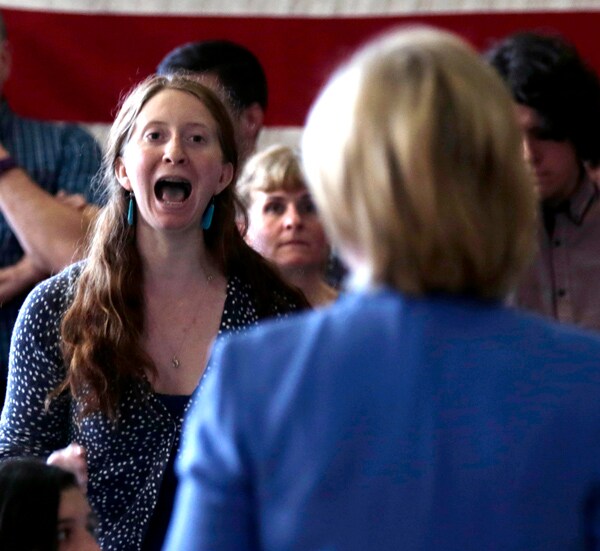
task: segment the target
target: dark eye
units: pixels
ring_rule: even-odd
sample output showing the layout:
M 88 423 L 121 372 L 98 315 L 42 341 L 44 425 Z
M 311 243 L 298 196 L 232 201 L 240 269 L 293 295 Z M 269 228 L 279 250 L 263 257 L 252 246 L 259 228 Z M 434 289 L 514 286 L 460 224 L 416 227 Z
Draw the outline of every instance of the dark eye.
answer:
M 561 129 L 556 126 L 549 123 L 545 123 L 542 121 L 539 125 L 532 129 L 532 133 L 534 137 L 539 140 L 548 141 L 556 141 L 560 142 L 566 140 L 566 135 Z
M 60 542 L 69 541 L 72 535 L 72 530 L 69 528 L 59 528 L 57 532 L 57 540 Z
M 277 215 L 282 215 L 285 211 L 286 207 L 285 204 L 279 201 L 270 201 L 265 204 L 263 211 L 266 213 Z
M 192 142 L 196 143 L 200 143 L 206 141 L 205 137 L 201 135 L 194 135 L 190 138 Z
M 157 131 L 151 131 L 153 132 L 148 132 L 146 135 L 146 139 L 150 141 L 154 141 L 159 139 L 160 137 L 160 133 Z
M 300 200 L 297 205 L 298 212 L 301 214 L 316 214 L 316 206 L 313 201 L 311 196 L 303 196 Z

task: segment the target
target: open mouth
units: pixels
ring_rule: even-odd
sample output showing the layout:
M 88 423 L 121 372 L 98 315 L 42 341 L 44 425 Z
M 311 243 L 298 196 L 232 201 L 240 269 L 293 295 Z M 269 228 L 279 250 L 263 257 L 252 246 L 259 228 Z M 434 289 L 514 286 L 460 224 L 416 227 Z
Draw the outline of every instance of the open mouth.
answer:
M 186 180 L 177 178 L 161 178 L 155 183 L 154 190 L 155 196 L 159 201 L 173 203 L 182 202 L 189 198 L 192 188 L 190 182 Z

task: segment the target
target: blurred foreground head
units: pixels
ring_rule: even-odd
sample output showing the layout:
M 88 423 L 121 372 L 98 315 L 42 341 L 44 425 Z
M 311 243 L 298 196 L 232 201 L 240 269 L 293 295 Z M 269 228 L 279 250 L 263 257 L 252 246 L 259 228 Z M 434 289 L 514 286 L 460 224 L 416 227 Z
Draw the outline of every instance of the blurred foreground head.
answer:
M 302 143 L 303 156 L 309 184 L 329 235 L 356 276 L 372 284 L 385 284 L 412 295 L 436 292 L 471 295 L 482 298 L 500 298 L 510 291 L 531 253 L 535 230 L 535 193 L 522 158 L 520 133 L 516 123 L 511 98 L 500 78 L 469 45 L 450 33 L 425 27 L 399 29 L 367 44 L 333 75 L 310 112 Z
M 0 461 L 0 550 L 5 551 L 101 551 L 95 539 L 96 519 L 82 490 L 78 485 L 74 474 L 32 458 L 14 458 Z

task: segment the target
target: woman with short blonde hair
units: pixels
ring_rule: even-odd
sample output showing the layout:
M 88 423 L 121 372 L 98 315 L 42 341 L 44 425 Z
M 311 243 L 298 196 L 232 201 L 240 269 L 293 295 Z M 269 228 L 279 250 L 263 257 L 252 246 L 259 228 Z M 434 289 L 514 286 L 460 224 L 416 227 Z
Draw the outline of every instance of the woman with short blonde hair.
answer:
M 520 161 L 520 135 L 513 119 L 511 97 L 491 67 L 465 62 L 474 55 L 470 48 L 453 37 L 422 28 L 409 33 L 392 35 L 361 52 L 351 65 L 341 70 L 310 116 L 303 142 L 303 152 L 310 181 L 321 183 L 311 188 L 333 240 L 350 246 L 354 255 L 369 264 L 370 279 L 412 294 L 441 291 L 493 298 L 504 297 L 532 253 L 536 199 L 525 165 Z
M 252 156 L 246 163 L 236 185 L 240 197 L 248 212 L 248 229 L 245 236 L 247 243 L 276 265 L 280 272 L 287 281 L 302 290 L 312 306 L 326 305 L 337 298 L 337 291 L 324 279 L 330 250 L 318 213 L 308 189 L 298 153 L 286 145 L 273 145 Z

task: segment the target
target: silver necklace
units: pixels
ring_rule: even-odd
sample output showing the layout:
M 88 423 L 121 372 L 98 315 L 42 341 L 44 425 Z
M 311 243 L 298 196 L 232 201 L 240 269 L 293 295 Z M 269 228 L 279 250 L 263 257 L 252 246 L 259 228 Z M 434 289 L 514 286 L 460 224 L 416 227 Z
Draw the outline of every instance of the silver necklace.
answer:
M 197 309 L 196 313 L 189 324 L 185 326 L 182 332 L 182 336 L 180 340 L 179 344 L 174 350 L 171 357 L 170 362 L 172 369 L 178 369 L 181 365 L 181 361 L 179 357 L 186 341 L 191 328 L 195 327 L 197 321 L 200 314 L 201 309 Z M 206 280 L 209 284 L 213 281 L 214 277 L 213 275 L 206 275 Z

